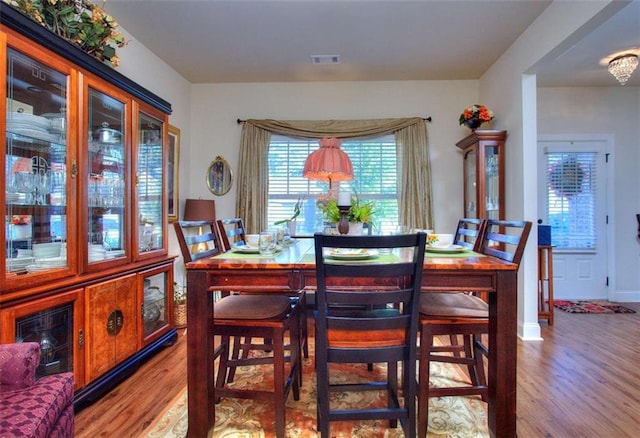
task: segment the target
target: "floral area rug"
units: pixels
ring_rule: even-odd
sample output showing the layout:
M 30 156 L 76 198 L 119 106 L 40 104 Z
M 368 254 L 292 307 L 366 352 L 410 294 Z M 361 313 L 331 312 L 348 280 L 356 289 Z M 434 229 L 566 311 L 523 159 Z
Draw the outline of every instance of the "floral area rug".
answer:
M 488 436 L 487 415 L 487 405 L 477 397 L 445 397 L 429 399 L 429 436 L 477 438 Z M 224 399 L 215 408 L 216 416 L 213 437 L 261 438 L 274 436 L 273 407 L 271 403 L 239 399 Z M 309 359 L 303 360 L 303 383 L 299 401 L 294 401 L 291 392 L 287 401 L 286 416 L 286 438 L 301 437 L 317 437 L 316 418 L 316 376 L 312 350 Z M 181 438 L 186 436 L 187 428 L 187 388 L 175 399 L 160 418 L 148 428 L 142 436 L 148 438 Z M 331 436 L 336 438 L 359 437 L 377 437 L 392 438 L 404 436 L 400 427 L 393 429 L 386 428 L 389 422 L 381 420 L 355 422 L 331 422 Z M 239 367 L 233 384 L 238 387 L 257 386 L 271 387 L 273 380 L 268 364 L 256 367 Z M 430 382 L 433 386 L 462 385 L 469 380 L 457 365 L 432 362 Z M 358 394 L 332 394 L 332 407 L 334 403 L 346 406 L 368 404 L 382 406 L 385 402 L 384 393 L 366 392 Z M 366 365 L 335 364 L 335 370 L 332 374 L 332 382 L 336 376 L 342 380 L 357 378 L 370 378 L 372 373 L 366 369 Z M 380 380 L 384 380 L 384 369 L 382 365 L 375 365 L 373 375 Z
M 554 307 L 569 313 L 596 313 L 600 314 L 623 313 L 636 313 L 634 310 L 611 302 L 602 300 L 580 301 L 554 300 Z

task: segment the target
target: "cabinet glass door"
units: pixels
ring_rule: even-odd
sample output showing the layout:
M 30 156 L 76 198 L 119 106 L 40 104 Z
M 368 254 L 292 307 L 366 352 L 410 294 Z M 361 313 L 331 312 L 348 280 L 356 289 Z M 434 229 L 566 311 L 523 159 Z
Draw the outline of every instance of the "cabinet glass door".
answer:
M 143 294 L 142 299 L 142 305 L 143 327 L 142 331 L 143 339 L 143 343 L 148 343 L 154 339 L 169 327 L 170 319 L 170 309 L 168 301 L 168 295 L 169 289 L 172 279 L 172 273 L 169 267 L 163 267 L 144 272 L 140 277 Z
M 476 178 L 476 150 L 474 149 L 467 152 L 464 157 L 464 176 L 465 174 L 464 187 L 465 194 L 464 198 L 465 202 L 464 208 L 466 218 L 477 218 L 478 214 L 476 202 L 477 195 Z
M 88 154 L 89 184 L 87 195 L 88 215 L 88 260 L 90 264 L 112 259 L 126 257 L 126 204 L 125 200 L 126 186 L 126 157 L 124 145 L 125 111 L 125 103 L 92 88 L 89 88 L 88 124 L 89 128 Z
M 8 47 L 7 53 L 6 132 L 4 155 L 5 179 L 5 214 L 4 227 L 5 275 L 11 279 L 16 279 L 22 275 L 44 272 L 67 267 L 67 218 L 69 214 L 67 170 L 68 153 L 67 142 L 67 119 L 66 114 L 69 75 L 56 70 Z
M 138 227 L 137 234 L 138 250 L 139 254 L 163 248 L 163 230 L 164 186 L 165 176 L 163 161 L 163 122 L 144 113 L 140 113 L 138 121 L 138 145 L 136 161 L 137 221 Z
M 487 218 L 492 219 L 499 219 L 500 203 L 500 181 L 499 176 L 500 172 L 499 165 L 499 148 L 496 146 L 489 146 L 484 149 L 485 185 L 485 201 Z

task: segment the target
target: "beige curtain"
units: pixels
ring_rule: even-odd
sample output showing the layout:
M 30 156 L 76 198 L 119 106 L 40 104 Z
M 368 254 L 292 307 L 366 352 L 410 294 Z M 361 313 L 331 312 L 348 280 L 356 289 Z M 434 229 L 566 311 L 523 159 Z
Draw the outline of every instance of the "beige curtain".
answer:
M 425 121 L 421 118 L 402 118 L 362 120 L 285 121 L 248 119 L 243 124 L 238 170 L 238 199 L 236 211 L 237 216 L 244 218 L 245 226 L 249 232 L 258 232 L 267 227 L 268 163 L 268 150 L 271 133 L 293 137 L 312 138 L 332 137 L 343 138 L 363 138 L 395 132 L 400 160 L 398 164 L 401 175 L 399 183 L 400 190 L 399 201 L 400 223 L 413 228 L 431 228 L 432 220 L 429 156 Z

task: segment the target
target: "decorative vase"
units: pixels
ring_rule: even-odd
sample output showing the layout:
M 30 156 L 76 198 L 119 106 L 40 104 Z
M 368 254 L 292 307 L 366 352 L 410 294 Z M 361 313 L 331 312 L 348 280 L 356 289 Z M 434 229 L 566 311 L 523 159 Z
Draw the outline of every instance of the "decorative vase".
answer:
M 473 131 L 477 129 L 482 125 L 483 121 L 477 118 L 473 118 L 465 120 L 465 125 Z
M 175 304 L 174 309 L 174 323 L 176 328 L 181 328 L 186 327 L 187 323 L 187 304 Z

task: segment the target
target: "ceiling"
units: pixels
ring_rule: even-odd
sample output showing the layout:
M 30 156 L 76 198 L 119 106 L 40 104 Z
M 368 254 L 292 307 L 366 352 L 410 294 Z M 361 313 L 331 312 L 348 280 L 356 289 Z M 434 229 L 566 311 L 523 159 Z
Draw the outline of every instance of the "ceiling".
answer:
M 451 0 L 279 0 L 109 0 L 105 7 L 126 31 L 192 83 L 347 81 L 423 80 L 478 79 L 552 1 L 546 0 L 493 0 L 473 1 Z M 536 70 L 539 86 L 612 86 L 618 83 L 598 61 L 623 49 L 632 49 L 640 53 L 640 0 L 635 0 L 596 29 Z M 313 65 L 311 55 L 339 55 L 341 63 L 334 65 Z M 640 86 L 640 68 L 626 85 Z

